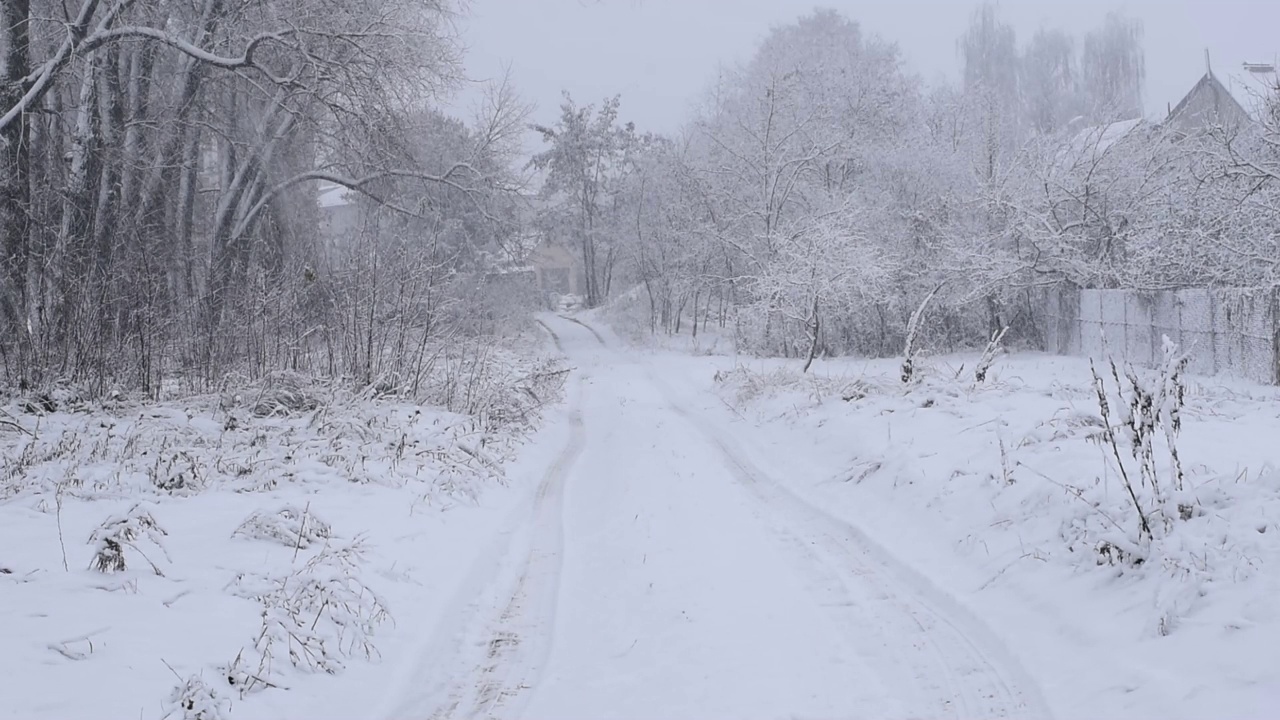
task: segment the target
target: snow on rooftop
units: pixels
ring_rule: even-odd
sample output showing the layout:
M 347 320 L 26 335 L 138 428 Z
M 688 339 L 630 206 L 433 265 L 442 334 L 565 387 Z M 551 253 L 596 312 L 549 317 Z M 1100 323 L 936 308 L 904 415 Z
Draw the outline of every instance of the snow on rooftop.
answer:
M 352 193 L 348 188 L 338 185 L 330 185 L 321 187 L 318 197 L 317 203 L 319 207 L 326 208 L 346 206 L 352 204 Z
M 1102 128 L 1100 135 L 1094 134 L 1099 128 L 1094 128 L 1089 131 L 1091 137 L 1096 137 L 1096 152 L 1103 152 L 1116 142 L 1125 137 L 1132 131 L 1145 122 L 1143 118 L 1134 118 L 1135 119 L 1114 122 Z
M 1119 121 L 1103 125 L 1092 126 L 1083 128 L 1075 135 L 1068 148 L 1064 148 L 1062 152 L 1076 152 L 1089 151 L 1096 156 L 1106 152 L 1110 147 L 1146 122 L 1142 117 L 1134 119 Z

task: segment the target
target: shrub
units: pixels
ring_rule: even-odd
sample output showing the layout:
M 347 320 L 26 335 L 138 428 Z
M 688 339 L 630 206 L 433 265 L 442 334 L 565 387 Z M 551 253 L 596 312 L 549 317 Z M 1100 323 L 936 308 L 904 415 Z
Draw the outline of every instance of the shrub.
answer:
M 88 541 L 96 547 L 90 568 L 105 573 L 124 572 L 127 568 L 125 548 L 131 549 L 148 562 L 156 575 L 164 576 L 162 570 L 138 545 L 145 540 L 157 549 L 168 559 L 163 540 L 167 533 L 155 520 L 146 504 L 139 503 L 124 514 L 110 517 L 94 530 Z
M 270 541 L 289 547 L 306 549 L 313 543 L 328 541 L 332 536 L 332 530 L 330 525 L 313 514 L 307 509 L 301 510 L 291 505 L 286 505 L 273 512 L 255 511 L 233 532 L 233 537 Z

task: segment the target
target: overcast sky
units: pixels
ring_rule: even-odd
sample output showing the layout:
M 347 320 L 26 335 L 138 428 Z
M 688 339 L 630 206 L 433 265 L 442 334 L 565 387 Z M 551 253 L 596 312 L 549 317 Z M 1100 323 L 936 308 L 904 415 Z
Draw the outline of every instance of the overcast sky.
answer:
M 468 46 L 467 67 L 470 77 L 479 81 L 499 74 L 505 62 L 511 64 L 522 95 L 538 104 L 537 121 L 553 122 L 557 114 L 562 90 L 568 90 L 579 103 L 594 102 L 621 93 L 622 119 L 635 121 L 640 130 L 673 131 L 687 118 L 689 106 L 715 76 L 717 65 L 746 59 L 771 26 L 790 21 L 818 6 L 835 8 L 873 32 L 898 43 L 910 69 L 926 80 L 958 76 L 956 42 L 977 3 L 964 0 L 830 0 L 814 3 L 786 0 L 470 0 L 471 8 L 460 29 Z M 1275 62 L 1280 49 L 1280 0 L 1001 0 L 1000 14 L 1015 27 L 1022 44 L 1041 26 L 1059 26 L 1080 37 L 1114 8 L 1144 22 L 1147 70 L 1146 105 L 1148 116 L 1162 116 L 1168 103 L 1176 103 L 1204 72 L 1204 49 L 1210 49 L 1215 75 L 1238 75 L 1243 61 Z M 465 107 L 473 97 L 464 91 L 454 103 Z

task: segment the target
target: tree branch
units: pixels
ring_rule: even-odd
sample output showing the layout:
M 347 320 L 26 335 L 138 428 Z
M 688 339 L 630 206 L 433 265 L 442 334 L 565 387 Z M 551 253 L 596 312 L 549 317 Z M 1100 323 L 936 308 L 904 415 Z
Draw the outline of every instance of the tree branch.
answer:
M 0 132 L 39 103 L 52 88 L 54 79 L 79 54 L 91 52 L 105 45 L 127 39 L 146 39 L 169 46 L 199 62 L 227 70 L 256 69 L 275 83 L 288 84 L 297 79 L 280 76 L 256 61 L 254 57 L 256 50 L 267 41 L 283 42 L 285 36 L 292 34 L 292 30 L 260 34 L 250 39 L 241 57 L 226 57 L 212 54 L 173 34 L 154 28 L 139 26 L 110 28 L 111 24 L 133 0 L 119 0 L 108 9 L 91 33 L 88 29 L 100 5 L 100 0 L 85 0 L 76 19 L 68 24 L 68 36 L 53 55 L 39 68 L 20 81 L 27 89 L 23 96 L 0 117 Z

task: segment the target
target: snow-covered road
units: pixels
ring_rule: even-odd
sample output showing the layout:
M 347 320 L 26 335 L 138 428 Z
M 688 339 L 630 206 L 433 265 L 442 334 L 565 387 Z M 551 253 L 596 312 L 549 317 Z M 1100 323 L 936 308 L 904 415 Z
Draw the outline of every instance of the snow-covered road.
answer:
M 1279 644 L 1280 474 L 1275 469 L 1276 389 L 1192 379 L 1179 444 L 1189 481 L 1166 533 L 1132 562 L 1101 555 L 1114 542 L 1134 544 L 1137 520 L 1097 439 L 1096 395 L 1086 361 L 1029 354 L 1005 357 L 984 385 L 958 377 L 975 357 L 932 357 L 919 384 L 902 387 L 896 360 L 828 360 L 806 375 L 786 361 L 668 351 L 622 344 L 607 328 L 549 315 L 542 321 L 572 368 L 562 403 L 558 381 L 545 405 L 523 380 L 562 364 L 513 358 L 506 391 L 531 395 L 530 436 L 477 431 L 472 418 L 393 399 L 368 401 L 331 391 L 321 412 L 260 418 L 217 397 L 33 415 L 10 407 L 17 422 L 1 438 L 9 469 L 0 501 L 0 718 L 160 717 L 449 719 L 480 718 L 984 718 L 989 717 L 1270 718 L 1280 706 Z M 241 694 L 225 673 L 276 626 L 329 645 L 324 668 L 282 655 L 265 671 L 272 686 Z M 315 588 L 337 553 L 351 552 L 339 585 L 321 585 L 325 599 L 353 586 L 390 613 L 379 623 L 350 603 L 317 627 L 327 601 L 281 616 L 283 595 L 249 592 L 246 580 L 282 588 Z M 128 569 L 105 575 L 92 569 L 96 530 L 141 507 L 167 532 L 128 549 Z M 302 544 L 303 525 L 250 536 L 251 521 L 287 511 L 325 529 Z M 356 622 L 373 645 L 344 644 Z M 165 477 L 197 479 L 192 486 L 160 487 Z M 215 714 L 182 704 L 188 690 Z
M 573 432 L 536 492 L 532 507 L 510 532 L 508 549 L 480 598 L 460 598 L 465 627 L 443 662 L 439 646 L 422 649 L 438 659 L 422 667 L 450 668 L 443 678 L 405 677 L 405 692 L 385 708 L 386 717 L 673 718 L 890 717 L 1049 717 L 1039 690 L 991 632 L 942 592 L 852 526 L 801 499 L 746 460 L 729 429 L 698 413 L 643 360 L 612 348 L 591 328 L 566 318 L 547 317 L 546 326 L 576 368 L 569 395 Z

